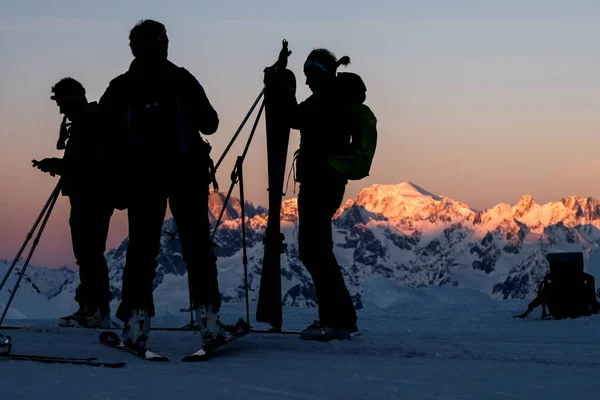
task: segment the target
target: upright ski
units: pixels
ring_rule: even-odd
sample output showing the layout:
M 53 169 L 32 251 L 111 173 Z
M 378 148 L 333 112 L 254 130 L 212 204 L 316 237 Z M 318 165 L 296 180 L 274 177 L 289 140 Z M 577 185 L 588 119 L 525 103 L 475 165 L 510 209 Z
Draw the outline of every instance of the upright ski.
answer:
M 105 331 L 100 333 L 99 340 L 104 344 L 108 346 L 126 351 L 142 359 L 149 361 L 165 362 L 170 360 L 168 358 L 155 353 L 149 350 L 144 346 L 129 346 L 122 342 L 118 335 L 116 333 L 109 331 Z
M 283 235 L 280 230 L 280 214 L 283 195 L 286 162 L 290 131 L 290 122 L 287 116 L 286 102 L 282 100 L 282 91 L 292 90 L 295 94 L 296 82 L 294 74 L 287 67 L 287 60 L 291 53 L 288 49 L 288 43 L 284 39 L 282 49 L 276 63 L 272 66 L 265 69 L 265 101 L 267 148 L 269 206 L 267 227 L 264 238 L 264 253 L 256 318 L 258 322 L 267 322 L 277 331 L 282 327 L 282 310 L 280 256 L 285 250 Z

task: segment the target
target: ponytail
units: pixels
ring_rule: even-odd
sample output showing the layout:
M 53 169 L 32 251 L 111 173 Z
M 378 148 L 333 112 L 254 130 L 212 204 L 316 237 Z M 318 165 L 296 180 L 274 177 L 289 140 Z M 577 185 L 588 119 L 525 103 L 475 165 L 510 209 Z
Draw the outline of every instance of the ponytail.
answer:
M 340 65 L 346 66 L 350 64 L 351 62 L 350 57 L 346 56 L 343 56 L 343 57 L 336 61 L 336 63 L 337 67 L 342 66 Z

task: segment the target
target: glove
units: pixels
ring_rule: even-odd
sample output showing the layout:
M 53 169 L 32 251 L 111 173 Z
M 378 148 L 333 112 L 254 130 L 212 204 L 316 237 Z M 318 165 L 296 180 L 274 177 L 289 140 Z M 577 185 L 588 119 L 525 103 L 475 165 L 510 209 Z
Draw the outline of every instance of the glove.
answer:
M 66 147 L 66 142 L 69 137 L 70 134 L 69 129 L 72 123 L 68 122 L 67 123 L 67 118 L 65 115 L 62 122 L 60 127 L 59 140 L 58 140 L 56 148 L 59 150 L 64 150 Z
M 46 158 L 40 161 L 32 160 L 33 167 L 37 168 L 46 173 L 48 173 L 52 176 L 59 175 L 64 175 L 64 160 L 59 158 Z
M 282 48 L 279 54 L 278 60 L 271 66 L 264 69 L 264 77 L 263 82 L 266 88 L 273 88 L 283 85 L 282 72 L 283 74 L 287 67 L 288 57 L 293 53 L 288 48 L 288 42 L 284 39 L 282 43 Z

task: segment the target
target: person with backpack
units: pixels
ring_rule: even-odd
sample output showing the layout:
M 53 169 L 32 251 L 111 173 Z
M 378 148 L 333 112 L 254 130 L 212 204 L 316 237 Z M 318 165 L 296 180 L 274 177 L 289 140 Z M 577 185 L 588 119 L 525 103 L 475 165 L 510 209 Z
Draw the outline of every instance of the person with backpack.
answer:
M 369 108 L 363 104 L 366 98 L 366 87 L 360 76 L 350 73 L 337 73 L 338 66 L 350 64 L 349 57 L 336 58 L 334 54 L 325 49 L 315 49 L 309 54 L 304 65 L 306 82 L 313 94 L 298 105 L 293 88 L 277 87 L 277 83 L 265 74 L 265 82 L 268 90 L 277 91 L 283 102 L 287 102 L 291 127 L 300 131 L 300 147 L 296 154 L 296 179 L 299 183 L 298 206 L 299 225 L 298 246 L 300 259 L 311 275 L 314 284 L 319 311 L 319 319 L 302 331 L 301 338 L 307 340 L 327 340 L 348 338 L 350 334 L 357 331 L 357 317 L 354 305 L 344 280 L 341 269 L 334 255 L 331 220 L 343 201 L 346 185 L 349 179 L 361 179 L 367 176 L 374 156 L 376 143 L 376 118 Z
M 53 176 L 61 175 L 62 195 L 69 197 L 71 209 L 69 221 L 74 255 L 79 269 L 80 284 L 76 291 L 75 300 L 80 306 L 76 312 L 60 319 L 58 325 L 63 327 L 110 328 L 111 323 L 109 302 L 112 298 L 109 285 L 108 268 L 104 254 L 110 221 L 114 210 L 107 194 L 105 178 L 107 165 L 105 132 L 101 128 L 101 117 L 98 111 L 97 102 L 88 102 L 85 89 L 81 83 L 67 76 L 53 86 L 51 99 L 55 101 L 63 117 L 56 149 L 65 151 L 63 158 L 46 158 L 40 161 L 32 160 L 33 166 Z
M 595 280 L 593 276 L 583 271 L 583 254 L 579 252 L 566 253 L 551 253 L 547 255 L 547 259 L 550 264 L 550 271 L 538 286 L 538 294 L 528 305 L 528 310 L 524 313 L 513 317 L 518 318 L 526 318 L 535 308 L 542 305 L 542 319 L 547 317 L 546 307 L 549 313 L 554 319 L 575 318 L 600 313 L 600 304 L 596 298 Z
M 150 328 L 150 320 L 155 314 L 152 289 L 160 246 L 163 222 L 168 202 L 178 229 L 183 258 L 188 270 L 192 302 L 196 312 L 198 327 L 205 343 L 223 340 L 226 335 L 218 316 L 221 302 L 217 278 L 216 257 L 212 250 L 208 217 L 208 188 L 211 178 L 209 167 L 209 146 L 199 134 L 211 135 L 216 132 L 219 122 L 218 114 L 211 105 L 202 86 L 191 73 L 168 60 L 168 38 L 165 26 L 158 21 L 142 20 L 130 32 L 130 46 L 134 58 L 127 72 L 113 79 L 99 102 L 100 108 L 109 115 L 109 122 L 119 150 L 116 157 L 121 168 L 122 187 L 127 188 L 120 202 L 128 207 L 129 239 L 123 276 L 122 299 L 116 316 L 125 323 L 123 341 L 131 345 L 145 345 Z

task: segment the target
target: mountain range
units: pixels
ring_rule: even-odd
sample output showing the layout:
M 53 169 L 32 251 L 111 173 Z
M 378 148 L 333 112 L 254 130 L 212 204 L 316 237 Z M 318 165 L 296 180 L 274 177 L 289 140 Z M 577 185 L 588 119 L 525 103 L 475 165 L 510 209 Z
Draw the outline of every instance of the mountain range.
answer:
M 476 211 L 464 203 L 445 196 L 434 194 L 412 183 L 403 182 L 395 185 L 376 185 L 363 189 L 358 196 L 342 205 L 332 220 L 335 253 L 357 308 L 361 308 L 364 284 L 381 277 L 412 287 L 449 285 L 477 290 L 497 299 L 532 298 L 539 282 L 548 270 L 546 255 L 552 252 L 583 251 L 588 272 L 600 275 L 600 255 L 597 251 L 600 240 L 600 201 L 590 198 L 572 196 L 542 205 L 526 194 L 514 205 L 502 203 L 482 211 Z M 188 311 L 187 275 L 174 220 L 169 218 L 164 223 L 154 289 L 157 314 L 176 314 Z M 244 285 L 240 215 L 242 205 L 238 199 L 231 198 L 215 237 L 220 287 L 224 302 L 244 302 Z M 312 279 L 299 260 L 297 242 L 297 198 L 283 201 L 280 219 L 287 247 L 281 259 L 282 295 L 283 303 L 290 306 L 315 307 L 316 303 Z M 73 307 L 73 296 L 78 283 L 78 274 L 68 268 L 54 269 L 30 267 L 26 273 L 31 282 L 25 282 L 31 295 L 49 300 L 57 310 L 66 311 Z M 263 252 L 262 242 L 267 222 L 267 209 L 246 202 L 249 298 L 252 303 L 257 301 Z M 115 310 L 121 295 L 121 280 L 128 240 L 124 239 L 120 246 L 106 252 Z M 209 219 L 213 228 L 226 198 L 223 193 L 211 191 L 209 201 Z M 0 261 L 0 272 L 5 271 L 9 261 Z M 15 304 L 15 316 L 26 313 Z

